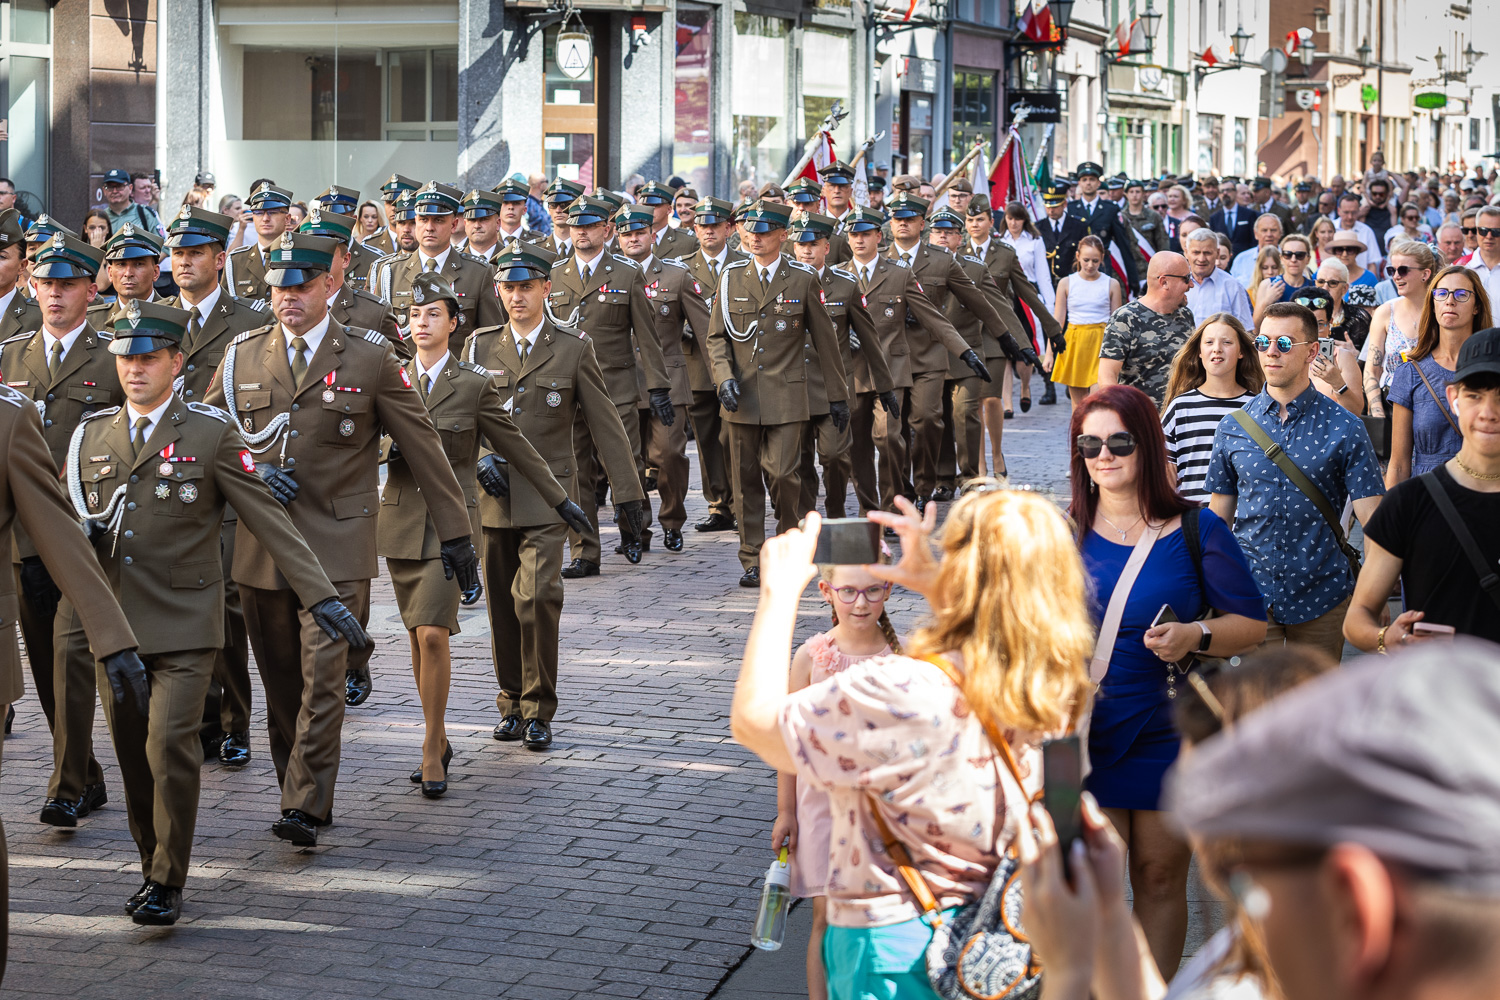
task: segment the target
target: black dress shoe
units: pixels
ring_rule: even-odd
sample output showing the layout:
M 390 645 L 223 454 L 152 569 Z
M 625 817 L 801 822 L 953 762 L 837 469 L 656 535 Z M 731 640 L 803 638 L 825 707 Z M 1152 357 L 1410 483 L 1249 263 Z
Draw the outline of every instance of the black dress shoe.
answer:
M 760 575 L 758 567 L 752 567 L 745 570 L 739 581 L 739 586 L 743 588 L 758 588 L 760 585 Z
M 223 765 L 230 767 L 243 767 L 251 760 L 251 752 L 248 732 L 225 734 L 218 750 L 218 758 Z
M 1023 413 L 1029 412 L 1032 406 L 1032 398 L 1028 395 L 1022 397 L 1020 401 L 1020 408 Z
M 567 579 L 575 579 L 590 576 L 599 576 L 601 567 L 595 562 L 578 557 L 574 559 L 565 567 L 561 571 L 561 577 Z
M 131 914 L 133 920 L 136 924 L 159 926 L 175 924 L 181 915 L 182 889 L 168 887 L 151 881 L 147 887 L 147 897 Z
M 1008 420 L 1013 419 L 1014 415 L 1013 411 L 1007 408 L 1003 410 L 1003 419 Z
M 508 715 L 503 718 L 501 723 L 494 728 L 493 737 L 498 741 L 508 742 L 522 740 L 524 727 L 523 721 L 519 715 Z
M 737 525 L 734 517 L 729 514 L 715 511 L 703 520 L 694 524 L 695 531 L 706 532 L 731 531 L 737 530 Z
M 10 735 L 12 731 L 12 727 L 16 716 L 16 712 L 13 703 L 7 707 L 7 711 L 4 726 L 4 735 Z
M 46 801 L 39 817 L 41 822 L 57 827 L 70 828 L 76 827 L 79 814 L 78 810 L 79 804 L 77 800 L 70 800 L 53 798 Z
M 219 751 L 226 734 L 216 728 L 208 731 L 200 731 L 200 741 L 203 749 L 205 762 L 219 759 Z
M 934 491 L 930 500 L 941 502 L 950 502 L 954 499 L 955 491 L 951 486 L 939 486 Z
M 548 722 L 536 719 L 526 721 L 523 745 L 527 750 L 541 750 L 550 747 L 552 740 L 552 733 Z
M 126 901 L 124 908 L 125 914 L 132 914 L 146 901 L 153 883 L 148 880 L 143 883 L 141 888 Z
M 645 478 L 644 487 L 644 492 L 649 493 L 656 492 L 658 488 L 659 482 L 658 476 L 654 475 L 649 475 Z
M 1048 381 L 1038 405 L 1057 405 L 1057 400 L 1056 390 L 1053 383 Z
M 445 745 L 445 751 L 441 758 L 441 762 L 445 778 L 447 773 L 449 765 L 453 757 L 453 750 L 450 742 Z M 410 780 L 414 783 L 423 783 L 422 768 L 420 765 L 410 774 Z
M 283 811 L 283 816 L 272 825 L 272 831 L 277 837 L 289 841 L 295 846 L 316 846 L 317 842 L 316 823 L 311 816 L 297 809 Z
M 674 552 L 678 552 L 682 551 L 684 543 L 682 532 L 678 529 L 664 529 L 663 544 L 668 551 Z
M 368 666 L 356 669 L 352 669 L 346 672 L 346 706 L 357 706 L 364 703 L 369 697 L 372 691 L 372 680 Z
M 650 551 L 650 544 L 651 538 L 650 534 L 646 534 L 638 541 L 627 541 L 623 538 L 614 548 L 614 553 L 626 556 L 629 560 L 632 546 L 637 553 L 642 553 Z M 638 558 L 630 561 L 638 562 Z
M 102 782 L 85 786 L 82 796 L 78 803 L 77 814 L 79 818 L 85 817 L 91 812 L 103 807 L 108 801 L 106 786 Z

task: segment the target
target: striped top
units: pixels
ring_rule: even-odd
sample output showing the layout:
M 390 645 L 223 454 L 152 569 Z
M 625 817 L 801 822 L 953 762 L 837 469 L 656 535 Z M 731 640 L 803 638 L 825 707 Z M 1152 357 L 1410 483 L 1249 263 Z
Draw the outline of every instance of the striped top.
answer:
M 1189 499 L 1205 503 L 1210 499 L 1204 485 L 1217 427 L 1226 415 L 1244 407 L 1256 395 L 1248 391 L 1234 397 L 1223 399 L 1208 396 L 1196 388 L 1175 396 L 1161 415 L 1168 460 L 1176 466 L 1179 491 Z

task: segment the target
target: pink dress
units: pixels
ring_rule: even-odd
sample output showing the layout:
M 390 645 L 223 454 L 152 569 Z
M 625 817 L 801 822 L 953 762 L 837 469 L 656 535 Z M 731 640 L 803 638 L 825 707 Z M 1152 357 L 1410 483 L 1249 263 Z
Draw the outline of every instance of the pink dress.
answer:
M 827 792 L 799 776 L 797 789 L 798 847 L 791 861 L 791 891 L 798 897 L 825 896 L 831 843 L 832 817 Z M 889 644 L 874 654 L 853 656 L 842 653 L 828 632 L 811 637 L 805 644 L 812 658 L 809 686 L 818 684 L 856 663 L 892 653 Z

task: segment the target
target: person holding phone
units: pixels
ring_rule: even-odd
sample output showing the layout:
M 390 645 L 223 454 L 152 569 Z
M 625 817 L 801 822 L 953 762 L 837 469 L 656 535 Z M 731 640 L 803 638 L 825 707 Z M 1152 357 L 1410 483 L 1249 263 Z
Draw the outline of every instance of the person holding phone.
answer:
M 1312 360 L 1311 373 L 1314 385 L 1319 392 L 1356 415 L 1363 412 L 1365 400 L 1351 388 L 1360 382 L 1360 369 L 1355 348 L 1348 338 L 1347 328 L 1337 332 L 1331 318 L 1337 304 L 1325 289 L 1315 287 L 1298 292 L 1291 301 L 1312 311 L 1318 323 L 1319 350 Z
M 1401 241 L 1391 246 L 1391 259 L 1387 271 L 1398 293 L 1396 298 L 1377 307 L 1371 316 L 1370 334 L 1361 357 L 1365 364 L 1362 386 L 1372 415 L 1385 415 L 1384 392 L 1389 389 L 1396 369 L 1403 363 L 1406 351 L 1416 344 L 1420 329 L 1421 318 L 1427 309 L 1429 282 L 1438 267 L 1437 259 L 1428 246 L 1410 241 Z
M 1257 325 L 1269 305 L 1279 301 L 1289 301 L 1298 291 L 1312 286 L 1314 282 L 1307 269 L 1312 255 L 1310 238 L 1299 233 L 1292 233 L 1281 240 L 1278 250 L 1281 267 L 1280 273 L 1264 279 L 1252 297 L 1255 304 L 1254 321 Z

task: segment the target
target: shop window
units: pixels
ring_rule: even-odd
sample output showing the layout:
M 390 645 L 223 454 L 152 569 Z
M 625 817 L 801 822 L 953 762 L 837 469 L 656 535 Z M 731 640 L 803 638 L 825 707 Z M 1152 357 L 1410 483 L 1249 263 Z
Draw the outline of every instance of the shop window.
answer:
M 242 137 L 247 140 L 280 140 L 291 139 L 357 141 L 399 140 L 412 141 L 455 141 L 457 136 L 457 48 L 381 50 L 343 47 L 323 50 L 245 49 L 243 65 Z
M 1249 119 L 1236 118 L 1234 127 L 1232 175 L 1242 178 L 1246 177 L 1250 158 L 1249 145 L 1250 124 Z
M 1217 174 L 1220 168 L 1223 138 L 1223 116 L 1200 114 L 1197 123 L 1198 134 L 1197 171 L 1200 175 Z
M 994 139 L 997 133 L 995 108 L 996 104 L 996 77 L 995 73 L 958 69 L 954 77 L 953 105 L 952 159 L 956 162 L 980 139 Z
M 737 183 L 748 183 L 757 189 L 767 183 L 780 183 L 789 165 L 789 141 L 787 125 L 787 59 L 789 22 L 783 19 L 736 11 L 733 53 L 734 71 L 731 75 L 731 106 L 734 134 L 734 178 Z
M 674 65 L 675 105 L 675 131 L 673 147 L 673 174 L 685 178 L 699 194 L 706 195 L 713 191 L 712 92 L 712 65 L 714 49 L 714 15 L 713 10 L 678 4 L 676 15 L 676 47 Z
M 850 110 L 851 79 L 850 74 L 851 45 L 849 34 L 810 30 L 803 33 L 803 73 L 804 135 L 811 135 L 827 115 L 836 101 L 841 102 L 846 110 Z M 849 147 L 851 131 L 848 123 L 854 119 L 852 115 L 834 130 L 833 136 L 837 157 L 847 162 L 854 154 Z

